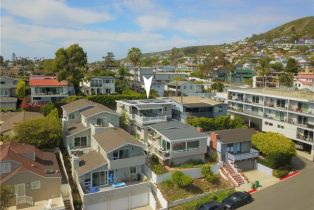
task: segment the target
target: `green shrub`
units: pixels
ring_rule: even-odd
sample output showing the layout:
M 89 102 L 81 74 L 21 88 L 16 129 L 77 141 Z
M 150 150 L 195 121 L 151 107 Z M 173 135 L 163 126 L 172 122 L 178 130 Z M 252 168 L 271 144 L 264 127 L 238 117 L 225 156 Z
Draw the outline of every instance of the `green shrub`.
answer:
M 205 177 L 212 174 L 211 170 L 211 166 L 208 164 L 206 164 L 202 166 L 201 169 L 201 173 L 203 177 Z
M 209 162 L 217 162 L 218 160 L 218 155 L 216 151 L 211 150 L 208 156 L 209 160 Z
M 159 163 L 159 159 L 158 159 L 157 155 L 153 154 L 152 153 L 151 158 L 152 163 L 157 164 Z
M 281 178 L 288 175 L 289 173 L 289 171 L 288 170 L 284 170 L 277 169 L 273 170 L 273 175 L 278 178 Z
M 219 175 L 216 175 L 212 173 L 211 174 L 206 176 L 205 179 L 210 183 L 215 185 L 220 183 L 220 179 Z
M 193 180 L 192 177 L 185 175 L 183 172 L 179 171 L 175 171 L 172 175 L 171 179 L 173 183 L 177 185 L 179 187 L 185 187 L 191 184 L 192 184 Z
M 260 152 L 261 154 L 265 156 L 265 160 L 270 167 L 276 169 L 286 165 L 290 163 L 292 158 L 295 154 L 296 152 L 294 143 L 289 139 L 283 135 L 278 133 L 269 132 L 265 133 L 259 132 L 252 136 L 252 145 L 257 148 Z

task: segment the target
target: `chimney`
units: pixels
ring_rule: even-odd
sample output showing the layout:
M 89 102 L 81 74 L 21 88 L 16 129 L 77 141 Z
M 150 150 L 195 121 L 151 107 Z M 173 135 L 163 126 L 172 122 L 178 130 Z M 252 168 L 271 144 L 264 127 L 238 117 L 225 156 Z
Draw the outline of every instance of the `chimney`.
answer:
M 204 131 L 203 128 L 199 127 L 196 127 L 196 130 L 200 133 L 202 133 Z
M 218 134 L 215 132 L 211 132 L 210 135 L 210 148 L 215 149 L 213 150 L 217 150 L 217 146 Z

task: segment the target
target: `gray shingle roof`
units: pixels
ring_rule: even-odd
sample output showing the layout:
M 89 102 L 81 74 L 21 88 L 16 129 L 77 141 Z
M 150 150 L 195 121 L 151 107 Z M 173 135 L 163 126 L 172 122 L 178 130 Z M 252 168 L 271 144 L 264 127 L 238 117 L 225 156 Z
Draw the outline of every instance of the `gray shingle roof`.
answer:
M 84 99 L 80 99 L 69 103 L 62 106 L 62 110 L 63 109 L 68 113 L 70 113 L 78 110 L 79 109 L 90 106 L 93 106 L 95 103 L 91 101 Z
M 81 123 L 77 123 L 72 125 L 68 128 L 67 136 L 72 135 L 76 133 L 78 133 L 87 129 L 90 129 L 90 127 L 86 127 Z
M 96 151 L 91 151 L 89 152 L 84 154 L 80 156 L 79 155 L 80 160 L 79 167 L 77 170 L 79 176 L 83 175 L 97 168 L 107 164 L 107 162 L 105 158 L 99 153 Z
M 208 134 L 198 132 L 195 127 L 185 124 L 182 123 L 178 121 L 172 120 L 174 121 L 162 122 L 158 123 L 148 126 L 158 132 L 170 140 L 190 139 L 195 138 L 206 138 Z
M 213 132 L 217 133 L 219 137 L 219 141 L 226 144 L 229 143 L 234 143 L 238 142 L 251 141 L 251 138 L 254 133 L 256 133 L 256 130 L 252 128 L 238 128 L 236 129 L 232 129 L 213 131 Z
M 88 109 L 80 113 L 87 118 L 102 112 L 106 112 L 117 115 L 117 113 L 111 109 L 101 104 L 95 103 L 94 104 L 95 106 Z

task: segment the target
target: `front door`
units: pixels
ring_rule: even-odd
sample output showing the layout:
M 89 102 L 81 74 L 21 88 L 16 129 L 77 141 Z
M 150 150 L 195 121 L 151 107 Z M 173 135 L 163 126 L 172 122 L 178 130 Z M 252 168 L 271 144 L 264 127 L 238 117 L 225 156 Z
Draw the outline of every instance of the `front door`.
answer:
M 24 196 L 25 194 L 25 184 L 24 183 L 22 184 L 16 184 L 15 187 L 15 194 L 18 196 Z

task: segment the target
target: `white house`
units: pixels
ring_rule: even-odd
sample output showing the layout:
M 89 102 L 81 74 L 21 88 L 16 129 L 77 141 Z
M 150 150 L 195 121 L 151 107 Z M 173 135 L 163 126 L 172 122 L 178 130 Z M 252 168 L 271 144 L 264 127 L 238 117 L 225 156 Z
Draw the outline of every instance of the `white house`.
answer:
M 115 93 L 115 78 L 111 76 L 95 76 L 88 80 L 84 81 L 81 82 L 80 85 L 82 92 L 88 95 L 89 95 L 110 94 Z

